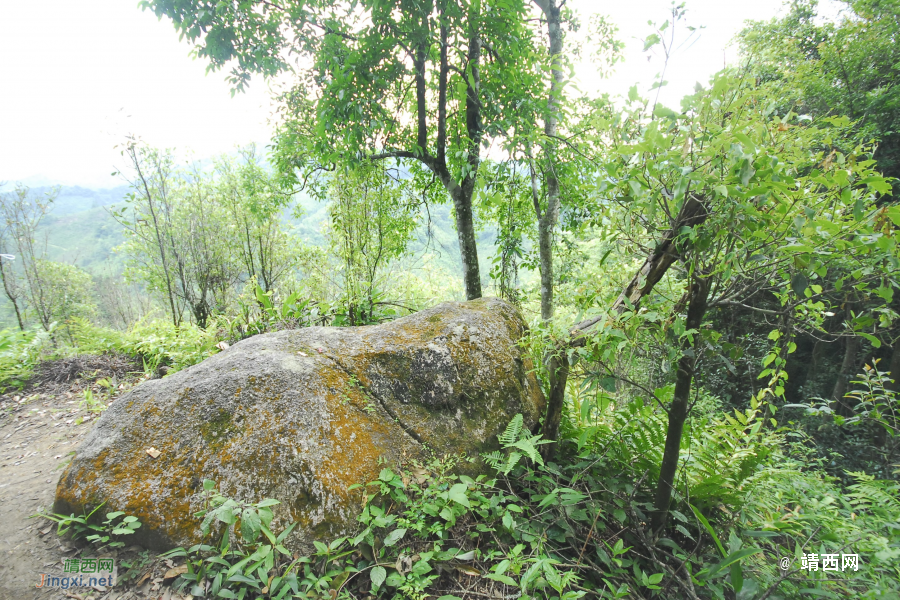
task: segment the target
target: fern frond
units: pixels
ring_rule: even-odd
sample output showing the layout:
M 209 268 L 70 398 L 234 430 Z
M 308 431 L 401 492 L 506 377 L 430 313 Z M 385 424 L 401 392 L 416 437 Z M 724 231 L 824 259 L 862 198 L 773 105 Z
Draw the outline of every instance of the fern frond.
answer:
M 514 416 L 503 433 L 498 436 L 500 443 L 505 447 L 512 446 L 519 438 L 523 428 L 523 415 L 520 413 Z

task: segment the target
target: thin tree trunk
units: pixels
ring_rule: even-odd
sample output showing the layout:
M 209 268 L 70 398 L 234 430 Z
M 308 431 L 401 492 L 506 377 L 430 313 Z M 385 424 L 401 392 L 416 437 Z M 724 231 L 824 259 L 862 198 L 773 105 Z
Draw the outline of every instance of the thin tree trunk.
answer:
M 893 392 L 900 392 L 900 343 L 895 343 L 892 350 L 891 359 L 888 368 L 889 376 L 891 380 L 885 386 L 886 390 Z M 876 427 L 873 441 L 874 445 L 879 448 L 884 448 L 887 443 L 887 429 L 881 424 L 877 424 Z
M 679 257 L 675 247 L 675 241 L 683 227 L 694 227 L 702 225 L 709 215 L 704 199 L 688 195 L 671 227 L 656 244 L 655 249 L 624 289 L 611 308 L 611 313 L 621 313 L 629 306 L 636 308 L 644 297 L 649 294 L 666 273 L 668 269 Z M 566 344 L 562 344 L 558 351 L 563 352 L 568 348 L 585 346 L 587 340 L 587 331 L 609 316 L 597 316 L 579 323 L 570 330 L 571 337 Z M 549 394 L 551 398 L 563 398 L 566 378 L 550 376 L 551 389 Z M 545 417 L 545 423 L 558 426 L 561 420 L 561 415 L 551 413 L 551 409 L 562 412 L 563 403 L 548 402 L 548 411 Z M 556 441 L 559 431 L 543 428 L 544 439 Z M 548 444 L 544 446 L 547 455 L 553 454 L 550 448 L 555 448 L 556 444 Z
M 542 195 L 536 174 L 534 162 L 531 158 L 529 149 L 529 165 L 533 203 L 537 219 L 539 238 L 539 253 L 541 289 L 541 316 L 545 322 L 552 319 L 554 309 L 553 304 L 553 272 L 552 249 L 552 229 L 555 221 L 551 217 L 551 212 L 549 206 L 546 210 L 542 210 L 540 199 Z
M 856 374 L 857 364 L 857 357 L 860 345 L 860 338 L 856 335 L 844 339 L 845 348 L 840 371 L 832 392 L 832 409 L 838 414 L 845 416 L 849 416 L 852 412 L 850 407 L 843 400 L 848 390 L 849 382 L 852 377 Z
M 537 201 L 535 205 L 538 219 L 539 233 L 539 248 L 541 283 L 541 312 L 543 320 L 548 321 L 552 318 L 554 310 L 553 297 L 553 275 L 552 234 L 557 222 L 560 209 L 560 190 L 558 176 L 556 170 L 556 157 L 555 146 L 557 135 L 564 75 L 562 65 L 563 34 L 560 17 L 560 9 L 555 0 L 534 0 L 545 16 L 548 27 L 548 41 L 551 71 L 551 85 L 548 97 L 548 108 L 544 126 L 548 167 L 545 177 L 547 192 L 547 207 L 543 214 Z M 532 178 L 535 172 L 532 165 Z
M 453 196 L 467 299 L 470 300 L 482 297 L 482 292 L 473 217 L 472 200 L 479 167 L 482 135 L 480 87 L 480 62 L 482 51 L 480 32 L 476 30 L 477 15 L 473 15 L 467 55 L 467 70 L 470 76 L 467 87 L 465 107 L 466 130 L 469 144 L 467 162 L 468 172 L 462 180 L 457 193 Z M 477 4 L 472 4 L 471 11 L 480 10 Z
M 138 156 L 138 149 L 131 145 L 128 149 L 129 155 L 143 187 L 147 200 L 153 223 L 154 231 L 159 249 L 166 283 L 166 288 L 171 311 L 172 311 L 173 325 L 177 328 L 179 324 L 175 306 L 174 298 L 165 249 L 155 208 L 154 208 L 152 195 L 147 181 L 140 167 L 140 162 Z M 161 169 L 157 168 L 158 173 L 162 179 Z M 160 181 L 162 185 L 166 182 Z
M 550 356 L 547 360 L 547 366 L 549 374 L 549 385 L 551 392 L 548 400 L 546 413 L 541 430 L 542 434 L 545 439 L 556 441 L 559 435 L 559 429 L 565 398 L 565 389 L 569 371 L 569 363 L 565 348 L 560 351 L 559 356 Z M 541 452 L 546 461 L 551 460 L 555 454 L 557 443 L 541 445 Z
M 431 170 L 441 182 L 453 201 L 454 205 L 466 296 L 470 300 L 482 297 L 482 292 L 473 215 L 472 201 L 479 168 L 482 136 L 480 85 L 480 63 L 482 51 L 481 37 L 474 24 L 478 23 L 480 15 L 472 14 L 469 20 L 473 23 L 469 36 L 465 65 L 466 69 L 465 130 L 468 141 L 466 169 L 459 183 L 451 173 L 446 161 L 447 129 L 447 89 L 450 67 L 448 61 L 448 28 L 444 16 L 445 2 L 438 5 L 440 34 L 439 65 L 438 80 L 437 133 L 435 141 L 436 154 L 432 155 L 428 150 L 425 68 L 428 54 L 418 50 L 414 58 L 416 78 L 417 134 L 416 151 L 404 150 L 393 150 L 371 155 L 369 160 L 382 160 L 388 158 L 405 158 L 419 161 Z M 477 3 L 469 7 L 473 12 L 481 9 Z M 428 22 L 423 20 L 422 26 L 427 28 Z
M 11 286 L 7 280 L 6 271 L 2 264 L 0 264 L 0 277 L 2 277 L 2 282 L 7 296 L 14 308 L 17 319 L 17 321 L 21 331 L 25 331 L 23 320 L 18 303 L 18 297 L 16 293 L 11 290 Z M 15 277 L 15 275 L 11 273 L 11 277 Z M 4 260 L 2 257 L 0 261 Z
M 667 521 L 675 476 L 677 469 L 680 451 L 680 447 L 684 424 L 688 415 L 691 386 L 695 370 L 699 337 L 699 333 L 694 333 L 693 348 L 689 339 L 685 337 L 682 349 L 682 356 L 679 360 L 672 403 L 668 411 L 668 425 L 663 459 L 660 468 L 660 474 L 655 495 L 654 512 L 652 516 L 652 528 L 658 535 L 664 528 Z M 692 282 L 685 326 L 686 329 L 699 330 L 706 311 L 709 288 L 709 279 L 695 276 Z

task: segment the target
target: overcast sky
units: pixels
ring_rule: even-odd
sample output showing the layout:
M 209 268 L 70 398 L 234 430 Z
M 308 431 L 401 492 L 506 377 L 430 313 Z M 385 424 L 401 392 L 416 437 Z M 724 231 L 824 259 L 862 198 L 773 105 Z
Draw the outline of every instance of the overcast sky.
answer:
M 232 96 L 222 72 L 205 75 L 205 63 L 190 58 L 188 44 L 181 42 L 171 24 L 137 8 L 136 0 L 0 0 L 0 182 L 22 180 L 38 186 L 43 180 L 94 187 L 120 184 L 110 173 L 123 162 L 114 146 L 122 142 L 126 133 L 134 133 L 152 145 L 190 150 L 197 159 L 224 152 L 252 141 L 265 145 L 269 139 L 270 93 L 264 81 L 255 78 L 247 93 Z M 737 53 L 727 45 L 746 19 L 769 19 L 780 12 L 783 0 L 736 2 L 727 0 L 692 0 L 687 3 L 687 25 L 704 26 L 695 42 L 676 54 L 666 73 L 669 84 L 660 100 L 673 106 L 699 81 L 703 83 Z M 642 40 L 652 31 L 647 22 L 666 20 L 672 4 L 664 0 L 638 0 L 622 1 L 569 0 L 586 21 L 591 12 L 605 13 L 619 28 L 629 58 L 610 79 L 600 81 L 588 64 L 577 70 L 582 90 L 625 94 L 634 82 L 646 90 L 662 67 L 661 56 L 642 54 Z

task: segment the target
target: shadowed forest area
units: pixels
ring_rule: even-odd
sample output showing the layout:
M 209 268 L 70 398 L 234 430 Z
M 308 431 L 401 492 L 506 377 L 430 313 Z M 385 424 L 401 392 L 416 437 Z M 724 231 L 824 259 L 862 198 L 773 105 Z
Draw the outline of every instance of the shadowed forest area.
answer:
M 294 527 L 271 516 L 282 498 L 242 497 L 203 481 L 202 543 L 159 555 L 129 544 L 142 522 L 125 512 L 55 515 L 47 502 L 27 508 L 48 518 L 27 535 L 64 535 L 48 552 L 105 552 L 124 560 L 118 587 L 85 593 L 79 598 L 395 598 L 451 600 L 483 598 L 900 599 L 900 395 L 900 3 L 887 0 L 846 0 L 837 16 L 824 15 L 813 0 L 796 0 L 777 19 L 748 23 L 736 39 L 741 59 L 671 107 L 631 90 L 589 97 L 570 84 L 577 62 L 606 74 L 625 51 L 614 21 L 581 18 L 562 0 L 449 0 L 277 1 L 146 0 L 140 3 L 191 43 L 197 58 L 227 78 L 234 92 L 275 79 L 292 82 L 279 94 L 273 143 L 198 162 L 131 137 L 122 143 L 121 186 L 106 191 L 9 185 L 0 194 L 0 275 L 3 285 L 0 342 L 0 426 L 9 429 L 1 468 L 22 491 L 33 486 L 22 422 L 52 419 L 60 432 L 40 467 L 42 493 L 47 492 L 98 415 L 137 384 L 174 375 L 259 334 L 321 326 L 337 328 L 385 324 L 440 304 L 496 296 L 515 306 L 529 326 L 519 342 L 546 399 L 546 410 L 533 429 L 518 414 L 497 439 L 497 450 L 479 456 L 450 454 L 384 465 L 378 478 L 351 490 L 363 497 L 356 532 L 336 539 L 317 539 L 306 556 L 289 545 Z M 652 26 L 643 47 L 676 61 L 676 49 L 696 35 L 681 4 Z

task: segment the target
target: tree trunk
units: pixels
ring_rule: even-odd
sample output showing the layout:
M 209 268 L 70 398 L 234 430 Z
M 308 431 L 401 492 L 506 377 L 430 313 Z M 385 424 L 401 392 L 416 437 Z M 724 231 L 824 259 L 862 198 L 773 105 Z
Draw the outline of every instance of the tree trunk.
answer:
M 565 398 L 565 389 L 569 371 L 569 363 L 566 349 L 562 349 L 558 356 L 552 356 L 548 358 L 547 363 L 551 393 L 548 399 L 547 409 L 541 431 L 544 438 L 555 442 L 558 438 L 562 412 Z M 557 443 L 541 445 L 541 453 L 546 462 L 551 460 L 555 454 Z
M 626 286 L 611 308 L 611 313 L 621 313 L 629 306 L 636 308 L 644 296 L 648 295 L 662 278 L 672 264 L 680 257 L 675 245 L 682 227 L 696 227 L 702 225 L 709 215 L 705 199 L 688 195 L 671 227 L 656 244 L 654 252 L 648 256 L 641 268 Z M 583 347 L 587 341 L 587 331 L 609 316 L 598 316 L 583 321 L 574 326 L 570 331 L 571 337 L 567 344 L 562 344 L 558 351 L 564 352 L 567 347 Z M 566 379 L 550 377 L 551 390 L 549 394 L 551 398 L 563 398 Z M 561 420 L 561 415 L 551 413 L 551 410 L 562 411 L 563 403 L 548 402 L 548 411 L 545 418 L 545 423 L 558 425 Z M 544 429 L 544 439 L 556 441 L 559 430 Z M 546 444 L 544 448 L 555 447 L 555 444 Z
M 667 522 L 675 475 L 677 471 L 683 427 L 687 417 L 691 386 L 697 359 L 697 350 L 700 346 L 698 332 L 693 335 L 693 349 L 689 339 L 685 337 L 682 348 L 683 354 L 679 360 L 672 403 L 668 412 L 668 425 L 663 459 L 660 468 L 660 474 L 655 495 L 655 509 L 652 516 L 652 530 L 658 534 L 662 532 Z M 692 282 L 685 326 L 686 329 L 699 330 L 706 311 L 710 280 L 695 276 Z
M 852 412 L 851 407 L 843 401 L 844 397 L 847 393 L 850 379 L 856 374 L 857 366 L 857 359 L 860 343 L 860 337 L 855 336 L 844 338 L 845 348 L 840 371 L 832 392 L 832 409 L 838 414 L 845 416 L 849 416 Z
M 541 312 L 543 320 L 548 321 L 552 318 L 554 310 L 553 301 L 553 277 L 552 234 L 557 222 L 560 209 L 560 190 L 558 176 L 556 170 L 556 154 L 555 150 L 564 77 L 562 62 L 563 34 L 560 17 L 560 9 L 555 0 L 535 0 L 544 15 L 548 26 L 548 42 L 551 70 L 551 85 L 548 97 L 548 107 L 544 130 L 546 137 L 547 171 L 545 177 L 547 192 L 547 207 L 543 214 L 537 201 L 535 205 L 538 219 L 541 286 Z M 532 166 L 532 178 L 534 173 Z
M 454 190 L 453 199 L 456 216 L 456 222 L 467 301 L 482 297 L 482 293 L 472 206 L 472 188 L 459 186 Z
M 7 296 L 14 308 L 17 319 L 17 321 L 21 331 L 25 331 L 23 320 L 18 303 L 18 295 L 13 291 L 15 288 L 15 281 L 11 285 L 8 281 L 6 271 L 3 265 L 0 263 L 0 276 Z M 10 277 L 14 278 L 16 276 L 11 272 Z M 4 260 L 2 257 L 0 261 Z
M 888 368 L 889 376 L 891 380 L 885 386 L 886 390 L 893 392 L 900 392 L 900 343 L 895 343 L 892 349 L 891 359 Z M 887 429 L 881 424 L 876 425 L 873 443 L 877 448 L 884 448 L 887 443 Z
M 531 154 L 530 146 L 527 151 L 529 155 L 529 167 L 531 184 L 532 198 L 538 225 L 539 241 L 539 259 L 541 287 L 541 317 L 546 322 L 553 318 L 553 274 L 552 251 L 552 230 L 555 223 L 549 206 L 545 211 L 541 206 L 541 191 Z

